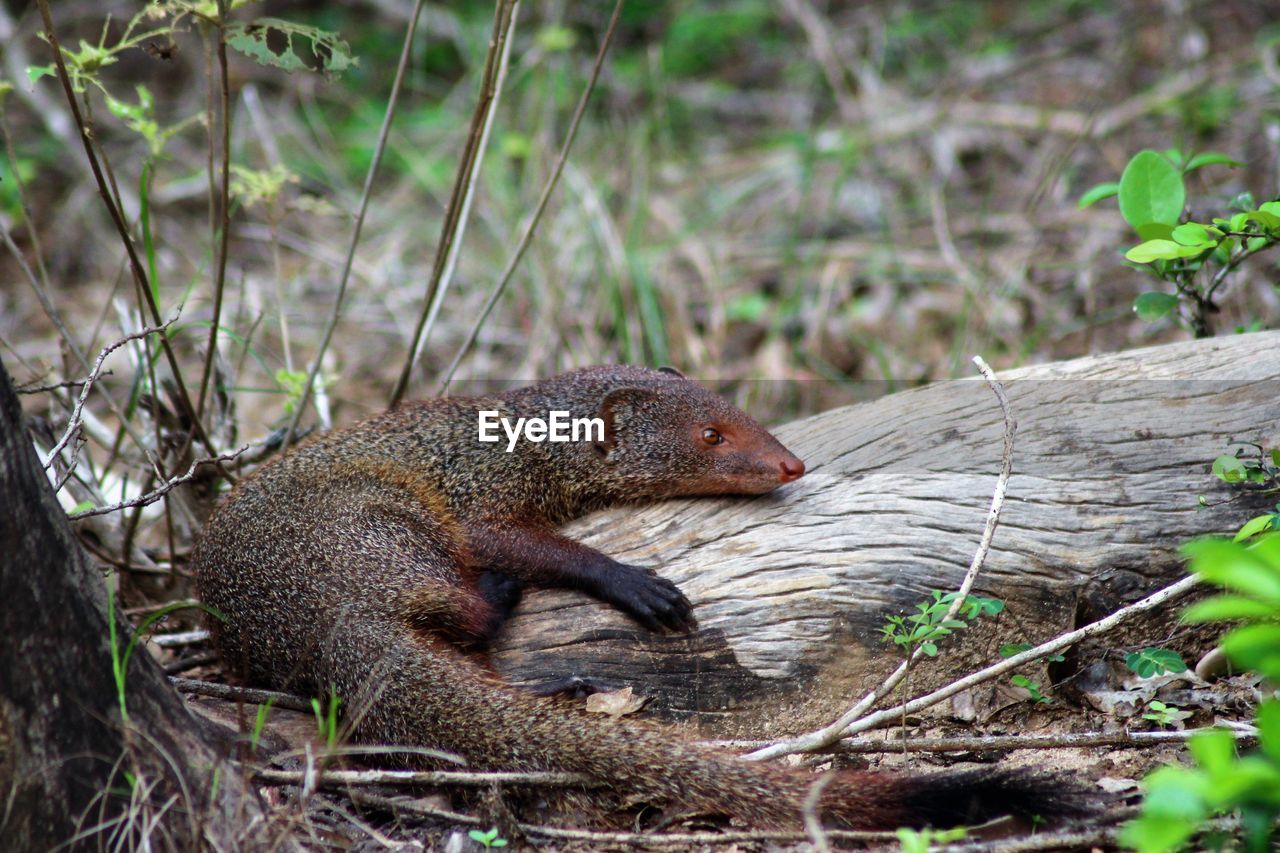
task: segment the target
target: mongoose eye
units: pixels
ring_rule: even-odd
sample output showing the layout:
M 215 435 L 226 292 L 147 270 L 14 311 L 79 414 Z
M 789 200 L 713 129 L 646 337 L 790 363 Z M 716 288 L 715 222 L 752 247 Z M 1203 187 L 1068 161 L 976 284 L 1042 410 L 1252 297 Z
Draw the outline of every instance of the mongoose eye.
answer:
M 725 440 L 722 434 L 717 430 L 708 426 L 702 433 L 702 438 L 705 443 L 713 446 L 722 444 Z

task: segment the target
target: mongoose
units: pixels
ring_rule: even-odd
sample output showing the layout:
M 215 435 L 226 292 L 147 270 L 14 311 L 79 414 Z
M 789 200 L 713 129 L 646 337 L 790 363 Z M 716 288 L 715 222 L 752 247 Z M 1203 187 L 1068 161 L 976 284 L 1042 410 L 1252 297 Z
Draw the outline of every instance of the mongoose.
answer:
M 254 684 L 323 695 L 332 690 L 344 701 L 346 730 L 363 742 L 434 747 L 464 756 L 471 768 L 579 771 L 647 801 L 729 815 L 762 826 L 797 826 L 813 774 L 698 746 L 654 723 L 610 719 L 503 684 L 486 664 L 484 651 L 528 584 L 578 589 L 629 614 L 649 629 L 686 631 L 695 626 L 690 603 L 675 586 L 646 569 L 626 565 L 555 532 L 559 524 L 606 505 L 676 496 L 762 494 L 803 476 L 805 464 L 746 414 L 676 372 L 615 365 L 574 371 L 528 387 L 487 397 L 438 399 L 404 405 L 350 428 L 315 437 L 241 481 L 212 517 L 191 558 L 203 600 L 223 616 L 210 622 L 228 672 Z M 947 825 L 1013 811 L 1046 813 L 1043 784 L 1013 775 L 981 771 L 922 775 L 845 772 L 827 785 L 821 807 L 827 822 L 854 828 Z M 592 441 L 489 443 L 478 441 L 479 412 L 546 418 L 553 409 L 604 422 Z

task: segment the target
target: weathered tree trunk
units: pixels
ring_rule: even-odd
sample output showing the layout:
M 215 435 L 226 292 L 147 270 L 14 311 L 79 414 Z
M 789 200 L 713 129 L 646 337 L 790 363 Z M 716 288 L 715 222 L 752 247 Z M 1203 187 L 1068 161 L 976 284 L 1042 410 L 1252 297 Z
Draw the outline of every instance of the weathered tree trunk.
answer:
M 515 681 L 542 681 L 568 672 L 630 682 L 669 714 L 696 719 L 713 733 L 770 735 L 824 721 L 894 667 L 897 653 L 881 642 L 878 626 L 938 590 L 956 589 L 979 541 L 1001 460 L 1002 417 L 994 396 L 982 381 L 951 381 L 828 412 L 775 430 L 810 466 L 803 480 L 759 499 L 678 501 L 600 513 L 572 525 L 566 532 L 626 562 L 655 566 L 681 586 L 695 604 L 702 630 L 694 637 L 649 635 L 619 614 L 574 593 L 537 591 L 528 594 L 499 649 L 498 666 Z M 1003 377 L 1019 427 L 1008 496 L 990 555 L 974 591 L 1005 600 L 1009 608 L 994 628 L 952 643 L 941 667 L 950 670 L 995 657 L 995 641 L 1038 640 L 1093 620 L 1182 575 L 1176 547 L 1198 534 L 1229 531 L 1276 502 L 1227 486 L 1210 475 L 1210 464 L 1233 440 L 1280 444 L 1280 333 L 1272 332 L 1176 344 L 1007 372 Z
M 110 847 L 119 839 L 126 850 L 145 843 L 158 849 L 198 849 L 212 842 L 230 848 L 246 839 L 236 835 L 260 809 L 237 770 L 217 753 L 213 730 L 190 714 L 145 649 L 132 656 L 126 676 L 127 724 L 121 718 L 110 652 L 107 601 L 102 577 L 94 571 L 76 541 L 44 475 L 20 420 L 20 410 L 7 372 L 0 363 L 0 591 L 0 793 L 0 836 L 4 850 L 48 850 L 60 845 Z M 114 612 L 121 652 L 130 637 L 128 625 Z

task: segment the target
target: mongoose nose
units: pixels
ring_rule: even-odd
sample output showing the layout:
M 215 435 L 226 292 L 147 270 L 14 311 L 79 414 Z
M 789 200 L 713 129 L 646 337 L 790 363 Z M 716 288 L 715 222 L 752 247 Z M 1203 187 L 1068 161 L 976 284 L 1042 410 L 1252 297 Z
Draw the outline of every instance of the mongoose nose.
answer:
M 789 456 L 783 458 L 779 465 L 781 474 L 780 478 L 783 483 L 791 482 L 801 477 L 805 473 L 806 469 L 804 462 L 798 458 L 793 456 Z

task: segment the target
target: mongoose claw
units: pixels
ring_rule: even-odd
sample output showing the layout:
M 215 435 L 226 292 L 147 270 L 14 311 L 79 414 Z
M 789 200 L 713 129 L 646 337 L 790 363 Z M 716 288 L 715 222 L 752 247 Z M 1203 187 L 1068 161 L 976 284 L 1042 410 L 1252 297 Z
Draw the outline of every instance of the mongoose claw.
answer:
M 697 629 L 697 624 L 692 612 L 692 605 L 675 584 L 642 567 L 618 563 L 613 566 L 607 582 L 603 585 L 601 599 L 630 615 L 651 631 L 658 632 L 665 630 L 687 633 Z

